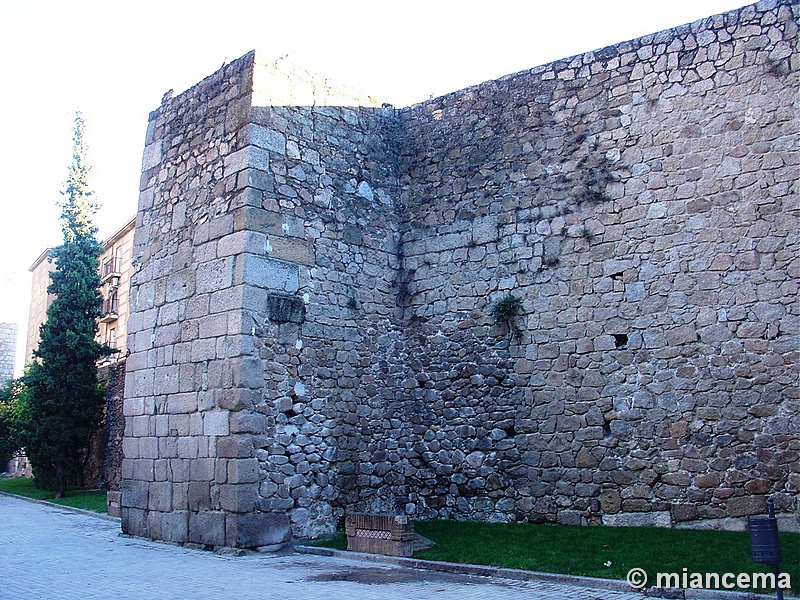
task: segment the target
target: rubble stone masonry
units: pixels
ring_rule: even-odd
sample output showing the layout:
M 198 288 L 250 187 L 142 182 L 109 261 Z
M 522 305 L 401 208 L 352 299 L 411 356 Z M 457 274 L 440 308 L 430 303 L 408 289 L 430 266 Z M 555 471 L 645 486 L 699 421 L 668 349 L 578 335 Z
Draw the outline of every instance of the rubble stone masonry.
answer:
M 532 69 L 399 110 L 355 94 L 285 63 L 248 54 L 177 97 L 166 96 L 149 121 L 136 228 L 124 411 L 122 529 L 135 535 L 215 546 L 256 547 L 331 532 L 344 512 L 404 512 L 418 518 L 444 517 L 581 524 L 741 527 L 745 515 L 764 512 L 766 495 L 773 495 L 784 527 L 797 528 L 800 487 L 800 402 L 798 388 L 798 107 L 797 3 L 774 0 Z M 521 313 L 505 322 L 491 316 L 498 301 L 511 295 L 521 299 Z

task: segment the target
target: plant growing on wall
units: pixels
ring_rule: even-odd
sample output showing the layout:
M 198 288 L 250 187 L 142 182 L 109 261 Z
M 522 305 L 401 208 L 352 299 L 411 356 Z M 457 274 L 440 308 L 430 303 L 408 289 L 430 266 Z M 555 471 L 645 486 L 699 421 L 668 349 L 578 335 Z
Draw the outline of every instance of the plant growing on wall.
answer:
M 515 319 L 522 314 L 522 299 L 509 292 L 502 298 L 495 303 L 491 309 L 491 313 L 496 322 L 505 324 L 513 335 L 519 338 L 522 336 L 522 331 L 518 326 Z
M 54 490 L 57 498 L 64 497 L 68 484 L 79 483 L 90 438 L 99 422 L 104 401 L 104 391 L 97 378 L 96 362 L 100 356 L 111 353 L 110 349 L 96 342 L 97 322 L 102 310 L 98 258 L 103 248 L 95 237 L 93 218 L 96 208 L 88 183 L 90 169 L 86 161 L 86 150 L 83 138 L 83 120 L 79 112 L 75 119 L 72 160 L 61 205 L 62 245 L 54 249 L 51 255 L 56 264 L 47 292 L 55 296 L 47 311 L 47 319 L 40 329 L 40 341 L 24 381 L 28 391 L 28 419 L 24 440 L 25 452 L 30 461 L 37 486 Z

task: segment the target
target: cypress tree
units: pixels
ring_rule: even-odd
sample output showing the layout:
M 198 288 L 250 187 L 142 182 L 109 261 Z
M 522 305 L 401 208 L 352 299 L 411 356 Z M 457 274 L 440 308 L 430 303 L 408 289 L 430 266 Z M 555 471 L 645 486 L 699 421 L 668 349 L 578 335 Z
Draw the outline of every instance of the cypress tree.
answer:
M 82 114 L 77 113 L 74 122 L 73 155 L 61 204 L 62 245 L 51 251 L 50 260 L 56 263 L 47 292 L 56 296 L 47 311 L 47 318 L 40 328 L 40 341 L 25 379 L 29 391 L 28 424 L 24 445 L 38 487 L 54 490 L 57 498 L 65 496 L 67 485 L 79 483 L 91 436 L 100 421 L 104 399 L 104 391 L 97 378 L 96 360 L 108 352 L 108 348 L 96 342 L 97 323 L 102 311 L 102 297 L 100 292 L 99 257 L 103 248 L 96 238 L 93 217 L 97 209 L 88 182 L 91 170 L 87 163 Z

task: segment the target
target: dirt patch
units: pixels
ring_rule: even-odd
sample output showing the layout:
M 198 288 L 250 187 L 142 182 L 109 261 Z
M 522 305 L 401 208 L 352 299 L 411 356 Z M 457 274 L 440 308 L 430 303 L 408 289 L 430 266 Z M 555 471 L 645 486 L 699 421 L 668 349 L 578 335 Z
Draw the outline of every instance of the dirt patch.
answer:
M 418 583 L 422 582 L 435 583 L 481 584 L 490 583 L 497 585 L 499 581 L 485 577 L 461 575 L 414 569 L 408 569 L 373 567 L 353 567 L 309 576 L 305 581 L 338 581 L 351 582 L 369 585 L 374 585 L 404 583 Z

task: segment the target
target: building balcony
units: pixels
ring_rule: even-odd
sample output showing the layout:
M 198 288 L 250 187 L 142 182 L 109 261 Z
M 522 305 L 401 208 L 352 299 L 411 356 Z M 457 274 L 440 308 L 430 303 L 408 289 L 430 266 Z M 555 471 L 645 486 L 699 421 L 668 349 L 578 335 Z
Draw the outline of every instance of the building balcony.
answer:
M 118 300 L 115 294 L 106 298 L 103 303 L 102 311 L 102 315 L 99 322 L 106 323 L 112 322 L 119 319 Z
M 113 256 L 103 261 L 101 268 L 101 283 L 104 283 L 111 279 L 116 278 L 118 279 L 121 275 L 121 260 L 119 256 Z

